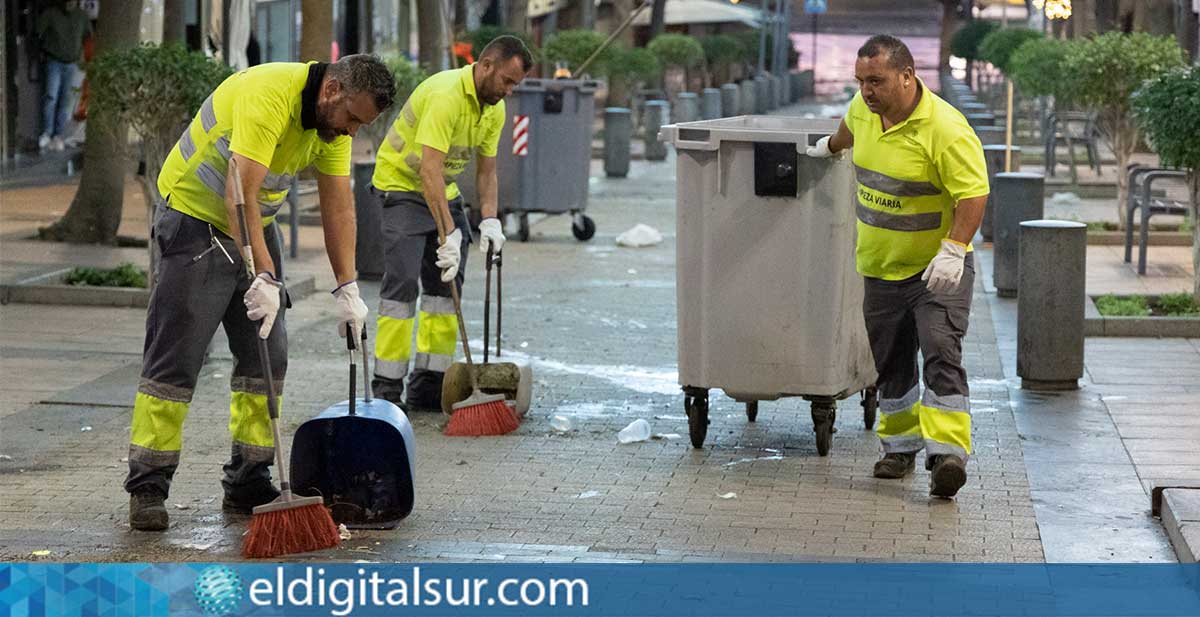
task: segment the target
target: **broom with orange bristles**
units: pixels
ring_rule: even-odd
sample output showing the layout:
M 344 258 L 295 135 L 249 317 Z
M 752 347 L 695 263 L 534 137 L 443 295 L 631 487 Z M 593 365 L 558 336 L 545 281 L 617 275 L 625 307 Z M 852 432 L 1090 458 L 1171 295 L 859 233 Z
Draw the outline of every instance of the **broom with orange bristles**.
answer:
M 243 540 L 243 556 L 250 558 L 269 558 L 287 554 L 320 550 L 337 546 L 340 541 L 338 529 L 320 497 L 299 497 L 292 494 L 282 451 L 282 442 L 278 425 L 279 412 L 267 341 L 256 335 L 261 366 L 266 384 L 266 397 L 275 446 L 276 467 L 279 474 L 281 495 L 272 502 L 253 508 L 250 526 Z M 227 182 L 232 183 L 231 192 L 235 204 L 242 255 L 247 275 L 253 283 L 255 276 L 252 251 L 249 239 L 242 187 L 236 162 L 231 160 Z
M 488 395 L 479 390 L 477 383 L 477 375 L 473 364 L 463 317 L 457 280 L 450 280 L 449 285 L 458 323 L 460 336 L 472 390 L 472 394 L 467 398 L 452 405 L 451 417 L 444 430 L 444 436 L 481 436 L 506 434 L 518 429 L 520 421 L 514 410 L 506 404 L 503 395 Z M 430 211 L 436 224 L 440 244 L 444 243 L 446 237 L 444 224 L 431 204 Z

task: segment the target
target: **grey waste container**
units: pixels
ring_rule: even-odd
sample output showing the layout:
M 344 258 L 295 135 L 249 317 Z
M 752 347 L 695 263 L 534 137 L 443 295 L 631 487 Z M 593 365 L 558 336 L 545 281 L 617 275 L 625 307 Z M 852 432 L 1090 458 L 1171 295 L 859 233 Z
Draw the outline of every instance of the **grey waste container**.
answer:
M 688 122 L 701 119 L 699 115 L 700 111 L 699 102 L 699 97 L 694 92 L 681 92 L 677 96 L 672 113 L 674 121 L 683 122 Z
M 994 175 L 1005 171 L 1005 145 L 984 145 L 983 147 L 989 182 Z M 994 209 L 992 195 L 990 191 L 980 232 L 985 242 L 993 242 L 993 221 Z M 1021 148 L 1013 145 L 1011 156 L 1011 167 L 1015 172 L 1021 169 Z
M 708 430 L 708 390 L 718 388 L 745 404 L 751 422 L 756 417 L 758 401 L 798 395 L 810 401 L 819 454 L 829 452 L 836 400 L 864 391 L 864 423 L 873 426 L 875 372 L 862 315 L 863 283 L 855 268 L 855 179 L 850 158 L 814 159 L 800 154 L 807 146 L 836 130 L 839 120 L 754 116 L 670 125 L 663 128 L 660 136 L 677 148 L 677 299 L 679 383 L 683 386 L 692 444 L 700 448 Z
M 535 212 L 550 214 L 570 213 L 573 217 L 572 231 L 577 240 L 586 241 L 595 234 L 595 222 L 583 213 L 587 204 L 594 116 L 594 94 L 601 82 L 591 80 L 545 79 L 527 78 L 514 88 L 512 95 L 505 99 L 507 116 L 498 150 L 499 207 L 503 215 L 515 215 L 518 219 L 518 239 L 525 242 L 529 237 L 528 214 Z M 474 160 L 457 179 L 466 203 L 472 207 L 472 217 L 478 217 Z M 519 122 L 526 127 L 525 154 L 517 154 L 519 142 L 514 140 L 515 125 Z
M 701 119 L 706 120 L 717 119 L 722 117 L 722 95 L 721 90 L 714 88 L 705 88 L 701 95 Z
M 730 115 L 749 115 L 757 113 L 757 84 L 752 80 L 743 80 L 740 84 L 739 109 L 737 114 Z
M 626 108 L 612 107 L 605 109 L 604 164 L 606 176 L 625 178 L 630 168 L 631 150 L 631 142 L 633 130 L 631 110 Z
M 993 175 L 989 203 L 994 209 L 992 218 L 993 226 L 993 281 L 999 297 L 1016 297 L 1019 277 L 1019 242 L 1020 224 L 1025 221 L 1042 219 L 1044 215 L 1044 177 L 1040 174 L 1024 172 L 1001 173 Z
M 371 182 L 375 165 L 374 160 L 355 163 L 353 169 L 353 192 L 355 203 L 356 225 L 356 244 L 355 261 L 358 278 L 366 280 L 381 280 L 385 267 L 385 259 L 382 234 L 382 223 L 381 202 L 371 193 Z

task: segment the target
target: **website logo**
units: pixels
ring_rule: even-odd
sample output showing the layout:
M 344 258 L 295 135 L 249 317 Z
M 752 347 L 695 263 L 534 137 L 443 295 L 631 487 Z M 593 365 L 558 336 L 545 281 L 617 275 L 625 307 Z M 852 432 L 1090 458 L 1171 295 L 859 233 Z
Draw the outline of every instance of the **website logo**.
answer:
M 193 593 L 196 602 L 205 615 L 216 617 L 225 617 L 232 614 L 236 611 L 243 596 L 244 586 L 243 582 L 239 575 L 228 566 L 218 565 L 212 565 L 200 572 L 194 584 Z

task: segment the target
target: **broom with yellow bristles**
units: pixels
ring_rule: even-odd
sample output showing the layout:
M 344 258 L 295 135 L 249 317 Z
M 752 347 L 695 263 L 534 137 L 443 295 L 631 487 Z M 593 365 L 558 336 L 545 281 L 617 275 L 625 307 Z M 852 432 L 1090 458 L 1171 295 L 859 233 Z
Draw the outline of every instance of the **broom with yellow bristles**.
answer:
M 518 429 L 520 422 L 514 410 L 506 404 L 504 395 L 487 395 L 478 388 L 476 371 L 473 364 L 461 308 L 461 303 L 457 280 L 453 279 L 448 283 L 456 313 L 460 336 L 467 367 L 472 393 L 469 397 L 453 405 L 451 417 L 443 432 L 446 436 L 480 436 L 506 434 Z M 438 230 L 439 244 L 443 244 L 446 239 L 445 227 L 434 206 L 430 205 L 430 211 Z
M 275 446 L 276 467 L 279 474 L 281 495 L 272 502 L 253 508 L 250 526 L 243 540 L 243 556 L 250 558 L 268 558 L 335 547 L 340 543 L 339 532 L 321 497 L 298 497 L 292 493 L 282 452 L 282 442 L 278 425 L 279 412 L 267 341 L 260 336 L 256 336 L 261 367 L 266 384 L 266 397 Z M 251 244 L 249 240 L 242 187 L 236 161 L 230 160 L 227 182 L 232 184 L 230 192 L 235 204 L 241 251 L 247 275 L 252 283 L 255 277 Z

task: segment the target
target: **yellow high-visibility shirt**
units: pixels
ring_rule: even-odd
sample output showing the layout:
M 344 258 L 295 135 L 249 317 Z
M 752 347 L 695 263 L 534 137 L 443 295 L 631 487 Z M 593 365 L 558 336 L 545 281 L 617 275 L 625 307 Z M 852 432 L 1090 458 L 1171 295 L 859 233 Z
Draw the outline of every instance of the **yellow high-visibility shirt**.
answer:
M 495 157 L 505 120 L 505 104 L 503 100 L 495 105 L 483 106 L 476 95 L 473 64 L 462 68 L 443 71 L 423 81 L 414 91 L 405 104 L 378 151 L 372 183 L 374 187 L 386 191 L 422 192 L 420 169 L 423 146 L 428 146 L 446 154 L 443 172 L 448 200 L 456 198 L 460 193 L 455 180 L 471 160 L 474 152 L 486 157 Z
M 907 119 L 884 131 L 881 117 L 868 109 L 860 93 L 854 97 L 844 120 L 854 139 L 853 154 L 857 183 L 857 271 L 864 276 L 889 280 L 903 280 L 923 271 L 940 249 L 941 240 L 949 236 L 958 201 L 989 194 L 989 183 L 981 142 L 961 113 L 932 92 L 918 79 L 922 93 L 916 108 Z
M 206 100 L 169 154 L 160 173 L 157 186 L 172 208 L 212 224 L 223 232 L 229 234 L 224 196 L 228 160 L 236 153 L 266 166 L 268 172 L 257 195 L 264 226 L 270 223 L 285 201 L 295 175 L 312 164 L 320 173 L 335 176 L 349 176 L 351 160 L 351 137 L 341 135 L 328 144 L 315 131 L 316 99 L 326 65 L 314 63 L 269 63 L 239 71 L 222 82 Z

